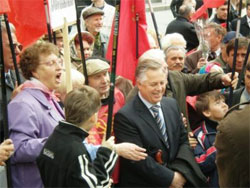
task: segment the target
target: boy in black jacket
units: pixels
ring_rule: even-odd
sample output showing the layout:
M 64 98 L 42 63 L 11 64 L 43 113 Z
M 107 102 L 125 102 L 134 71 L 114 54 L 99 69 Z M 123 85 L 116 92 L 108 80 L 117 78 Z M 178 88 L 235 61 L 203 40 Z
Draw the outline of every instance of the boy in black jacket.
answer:
M 87 86 L 83 86 L 82 88 L 71 91 L 67 96 L 65 100 L 65 110 L 66 122 L 62 120 L 48 139 L 37 160 L 37 164 L 45 187 L 108 187 L 110 183 L 110 175 L 117 159 L 118 155 L 113 151 L 114 145 L 114 137 L 112 137 L 106 141 L 103 141 L 102 146 L 98 149 L 96 159 L 92 162 L 86 148 L 82 142 L 88 136 L 88 132 L 97 121 L 97 115 L 100 105 L 100 97 L 96 90 Z

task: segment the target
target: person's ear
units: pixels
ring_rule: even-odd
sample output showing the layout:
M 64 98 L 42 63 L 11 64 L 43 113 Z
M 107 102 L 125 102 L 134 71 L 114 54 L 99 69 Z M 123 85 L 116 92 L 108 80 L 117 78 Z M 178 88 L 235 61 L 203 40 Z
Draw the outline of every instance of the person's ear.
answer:
M 39 79 L 39 75 L 36 71 L 32 71 L 32 76 L 37 79 Z
M 208 118 L 211 116 L 211 112 L 208 110 L 206 110 L 202 112 L 203 115 Z

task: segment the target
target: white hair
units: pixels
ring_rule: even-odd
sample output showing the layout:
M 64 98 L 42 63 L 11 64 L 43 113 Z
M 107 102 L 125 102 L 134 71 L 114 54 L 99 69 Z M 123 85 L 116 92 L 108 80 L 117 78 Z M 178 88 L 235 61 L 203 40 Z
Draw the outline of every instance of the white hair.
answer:
M 184 48 L 186 48 L 186 45 L 187 43 L 183 36 L 184 35 L 182 35 L 178 33 L 170 33 L 172 34 L 168 34 L 163 37 L 161 41 L 163 51 L 164 50 L 165 50 L 170 46 L 180 46 Z
M 165 61 L 165 55 L 163 51 L 159 49 L 151 49 L 147 51 L 142 54 L 139 58 L 138 63 L 139 63 L 145 60 L 146 59 L 151 59 L 159 62 L 163 64 L 167 63 Z

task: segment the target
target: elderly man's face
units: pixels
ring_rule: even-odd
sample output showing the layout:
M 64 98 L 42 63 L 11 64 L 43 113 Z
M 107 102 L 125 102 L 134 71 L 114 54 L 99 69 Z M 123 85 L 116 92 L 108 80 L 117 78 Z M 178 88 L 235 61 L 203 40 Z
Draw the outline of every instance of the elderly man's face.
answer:
M 204 33 L 204 37 L 206 41 L 208 41 L 209 46 L 211 51 L 214 52 L 219 48 L 221 43 L 222 37 L 222 36 L 216 33 L 214 29 L 215 28 L 206 28 Z
M 142 96 L 145 99 L 152 104 L 155 104 L 161 101 L 162 97 L 164 94 L 166 86 L 167 81 L 166 78 L 166 73 L 161 69 L 157 69 L 159 70 L 147 70 L 145 74 L 146 79 L 143 81 L 137 81 L 137 85 Z
M 227 20 L 227 7 L 229 6 L 225 5 L 220 6 L 217 10 L 217 18 L 224 20 Z
M 6 32 L 2 32 L 3 44 L 4 63 L 5 69 L 6 72 L 11 69 L 14 69 L 14 65 L 12 56 L 9 42 L 8 36 Z M 21 52 L 20 45 L 17 40 L 16 36 L 13 32 L 12 34 L 12 38 L 16 56 L 18 56 L 20 53 Z
M 236 63 L 236 69 L 234 69 L 238 72 L 240 72 L 242 69 L 243 65 L 247 50 L 246 48 L 240 48 L 240 50 L 239 48 L 237 52 Z M 233 67 L 233 63 L 234 49 L 230 51 L 228 57 L 228 63 L 231 69 Z
M 110 87 L 110 78 L 108 72 L 108 70 L 104 71 L 103 71 L 99 73 L 92 75 L 88 77 L 89 85 L 90 86 L 96 89 L 99 93 L 101 97 L 101 98 L 105 98 L 109 95 L 108 94 Z
M 184 62 L 185 54 L 182 50 L 178 49 L 180 50 L 172 50 L 167 53 L 169 54 L 166 54 L 166 61 L 168 65 L 168 69 L 170 70 L 177 71 L 181 71 L 184 67 Z
M 85 20 L 85 25 L 88 31 L 95 36 L 96 35 L 100 32 L 103 25 L 103 16 L 99 14 L 95 14 L 97 15 L 93 15 L 89 17 Z

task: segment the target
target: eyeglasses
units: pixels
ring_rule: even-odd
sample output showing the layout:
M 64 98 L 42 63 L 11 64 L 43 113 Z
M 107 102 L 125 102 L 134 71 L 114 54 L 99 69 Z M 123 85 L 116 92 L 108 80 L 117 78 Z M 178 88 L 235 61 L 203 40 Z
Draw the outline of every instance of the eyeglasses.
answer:
M 39 65 L 43 64 L 50 67 L 57 65 L 61 66 L 62 68 L 63 64 L 63 60 L 61 58 L 57 58 L 59 59 L 49 61 L 47 62 L 39 63 Z
M 22 51 L 23 47 L 20 43 L 13 43 L 13 46 L 14 50 L 18 48 L 19 51 Z M 10 44 L 9 43 L 5 43 L 7 47 L 8 46 L 9 48 Z
M 13 43 L 13 45 L 14 49 L 18 48 L 21 52 L 23 48 L 23 46 L 19 43 Z

